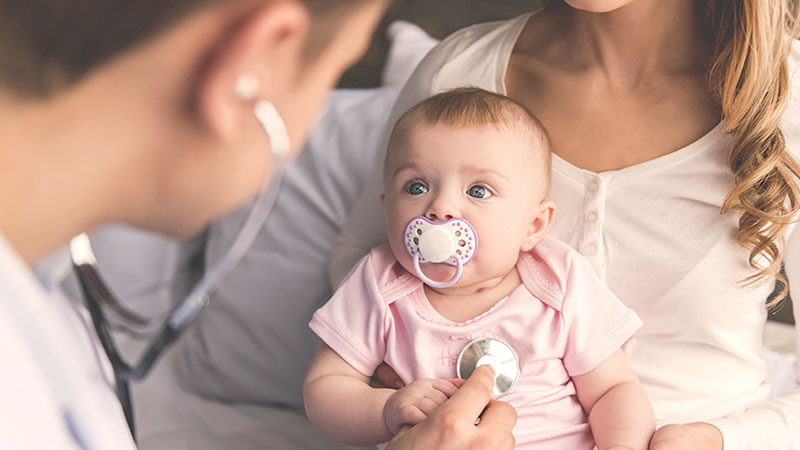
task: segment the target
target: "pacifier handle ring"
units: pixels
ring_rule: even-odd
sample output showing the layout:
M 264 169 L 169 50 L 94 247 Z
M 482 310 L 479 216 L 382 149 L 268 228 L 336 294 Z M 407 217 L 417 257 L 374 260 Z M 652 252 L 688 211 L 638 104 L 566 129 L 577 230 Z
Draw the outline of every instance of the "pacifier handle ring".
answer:
M 459 280 L 463 270 L 463 264 L 460 258 L 456 258 L 457 264 L 456 272 L 450 280 L 444 281 L 436 281 L 429 278 L 422 272 L 419 262 L 420 253 L 415 253 L 413 260 L 414 267 L 417 275 L 425 284 L 435 288 L 446 288 L 451 286 Z

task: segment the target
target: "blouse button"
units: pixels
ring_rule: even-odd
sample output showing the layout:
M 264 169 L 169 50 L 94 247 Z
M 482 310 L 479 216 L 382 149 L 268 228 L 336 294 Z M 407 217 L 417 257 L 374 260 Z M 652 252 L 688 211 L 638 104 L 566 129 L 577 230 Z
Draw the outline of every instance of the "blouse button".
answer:
M 588 184 L 586 188 L 589 193 L 594 193 L 598 191 L 600 186 L 600 182 L 597 180 L 593 180 L 588 183 Z
M 585 222 L 589 224 L 594 223 L 597 219 L 597 214 L 595 211 L 591 211 L 587 213 L 586 214 L 584 218 Z
M 594 256 L 598 249 L 597 243 L 591 242 L 587 244 L 586 244 L 584 248 L 585 254 L 588 256 Z

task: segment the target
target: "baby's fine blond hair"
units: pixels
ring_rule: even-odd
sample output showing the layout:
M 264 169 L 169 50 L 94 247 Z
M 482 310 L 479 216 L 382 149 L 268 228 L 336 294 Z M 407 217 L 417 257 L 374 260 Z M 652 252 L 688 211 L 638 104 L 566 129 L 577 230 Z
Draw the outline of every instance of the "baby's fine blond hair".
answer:
M 509 97 L 474 87 L 461 87 L 440 93 L 419 102 L 404 113 L 395 124 L 389 139 L 387 157 L 405 138 L 414 127 L 420 125 L 442 125 L 454 128 L 474 126 L 494 126 L 498 128 L 509 128 L 515 131 L 521 130 L 530 136 L 531 148 L 540 155 L 545 185 L 545 193 L 550 187 L 551 156 L 549 136 L 540 121 L 525 107 Z

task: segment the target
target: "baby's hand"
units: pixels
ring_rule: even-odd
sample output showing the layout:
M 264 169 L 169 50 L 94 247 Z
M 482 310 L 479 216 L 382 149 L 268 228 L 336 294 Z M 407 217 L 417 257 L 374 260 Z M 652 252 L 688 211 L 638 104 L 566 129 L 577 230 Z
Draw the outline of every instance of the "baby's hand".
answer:
M 384 420 L 391 433 L 396 434 L 401 426 L 405 424 L 414 425 L 423 421 L 439 406 L 447 400 L 458 388 L 464 381 L 459 379 L 446 380 L 442 379 L 419 379 L 403 387 L 391 395 L 384 406 Z

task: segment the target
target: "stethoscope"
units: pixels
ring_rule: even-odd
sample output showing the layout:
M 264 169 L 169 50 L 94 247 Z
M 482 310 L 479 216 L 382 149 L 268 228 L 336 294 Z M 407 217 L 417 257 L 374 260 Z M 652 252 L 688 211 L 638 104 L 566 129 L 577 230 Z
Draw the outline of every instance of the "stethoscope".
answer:
M 428 285 L 437 288 L 446 288 L 455 284 L 460 278 L 463 272 L 463 266 L 468 263 L 475 257 L 478 247 L 478 235 L 473 226 L 465 218 L 455 217 L 443 222 L 437 222 L 423 216 L 418 216 L 411 219 L 404 229 L 403 239 L 406 251 L 412 259 L 415 272 L 418 278 Z M 516 384 L 520 376 L 519 358 L 511 346 L 503 340 L 495 337 L 484 337 L 469 342 L 460 353 L 456 364 L 457 376 L 462 379 L 467 379 L 478 366 L 489 365 L 494 369 L 495 377 L 491 393 L 493 398 L 498 398 L 508 393 Z M 450 279 L 442 281 L 432 280 L 422 271 L 421 264 L 441 263 L 453 266 L 457 269 Z
M 84 299 L 99 340 L 112 366 L 115 379 L 115 392 L 122 406 L 131 434 L 135 436 L 134 418 L 129 386 L 129 382 L 143 379 L 168 347 L 179 337 L 198 314 L 209 303 L 209 298 L 242 259 L 270 214 L 276 200 L 283 174 L 281 167 L 290 150 L 288 133 L 284 122 L 274 105 L 266 100 L 255 101 L 253 112 L 266 133 L 269 140 L 273 164 L 273 176 L 267 177 L 255 199 L 253 206 L 227 253 L 207 270 L 202 278 L 184 299 L 166 315 L 158 333 L 135 364 L 129 364 L 122 357 L 111 333 L 111 326 L 102 305 L 105 305 L 123 320 L 133 324 L 146 325 L 151 321 L 127 309 L 121 304 L 102 280 L 97 268 L 97 261 L 88 236 L 83 232 L 71 240 L 70 249 L 73 268 L 79 282 Z

